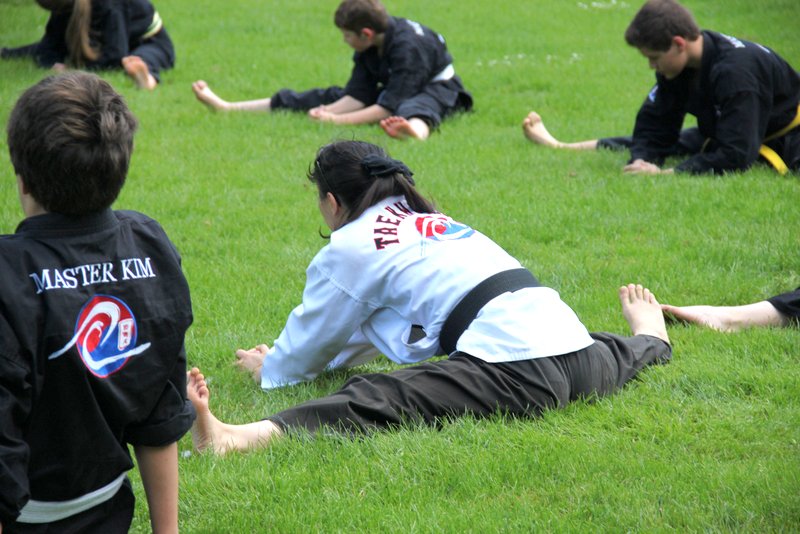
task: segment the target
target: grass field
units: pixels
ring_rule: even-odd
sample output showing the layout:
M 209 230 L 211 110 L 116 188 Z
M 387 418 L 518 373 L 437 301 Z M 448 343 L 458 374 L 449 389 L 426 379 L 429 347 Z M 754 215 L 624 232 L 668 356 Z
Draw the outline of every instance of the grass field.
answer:
M 343 127 L 313 123 L 300 114 L 215 115 L 193 100 L 190 82 L 203 78 L 225 99 L 261 98 L 284 86 L 300 88 L 346 82 L 351 55 L 331 21 L 336 0 L 211 1 L 164 0 L 156 4 L 177 47 L 178 63 L 154 94 L 137 91 L 121 72 L 102 74 L 124 95 L 141 123 L 128 184 L 114 207 L 143 211 L 161 222 L 181 252 L 193 295 L 195 321 L 187 340 L 188 359 L 212 378 L 212 405 L 222 419 L 244 423 L 337 388 L 350 373 L 332 373 L 313 382 L 264 394 L 232 366 L 234 349 L 274 340 L 301 294 L 307 264 L 322 245 L 315 193 L 304 176 L 318 146 L 337 138 L 358 138 L 380 144 L 414 170 L 418 184 L 446 213 L 490 235 L 570 304 L 590 329 L 627 334 L 615 288 L 630 281 L 646 283 L 663 302 L 736 304 L 753 301 L 800 286 L 800 181 L 761 168 L 723 177 L 639 177 L 623 175 L 624 153 L 573 154 L 534 147 L 523 138 L 519 124 L 531 108 L 538 110 L 555 136 L 568 141 L 630 132 L 635 111 L 654 81 L 644 59 L 621 37 L 640 2 L 398 0 L 386 2 L 390 12 L 423 22 L 446 35 L 457 70 L 476 99 L 475 112 L 450 119 L 425 144 L 389 140 L 377 126 Z M 535 421 L 460 420 L 436 429 L 409 429 L 358 440 L 283 441 L 268 450 L 219 458 L 192 453 L 189 437 L 181 441 L 181 529 L 191 533 L 294 532 L 610 532 L 637 531 L 786 532 L 800 529 L 800 330 L 753 330 L 727 336 L 695 327 L 673 326 L 674 361 L 648 372 L 618 395 L 592 404 L 580 403 Z M 798 0 L 687 0 L 703 27 L 768 44 L 797 68 L 800 64 Z M 0 0 L 0 45 L 23 45 L 40 37 L 47 14 L 27 0 Z M 17 96 L 47 73 L 24 61 L 0 61 L 0 122 L 4 125 Z M 0 233 L 12 233 L 21 216 L 4 134 L 0 145 Z M 134 471 L 138 503 L 133 532 L 149 531 L 143 491 Z M 367 366 L 373 372 L 393 369 L 385 359 Z

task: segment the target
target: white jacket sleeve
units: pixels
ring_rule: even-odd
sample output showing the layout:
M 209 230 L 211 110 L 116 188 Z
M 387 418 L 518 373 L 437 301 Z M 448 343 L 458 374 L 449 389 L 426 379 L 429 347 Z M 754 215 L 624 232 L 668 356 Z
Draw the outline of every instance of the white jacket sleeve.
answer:
M 312 379 L 330 365 L 341 365 L 345 362 L 353 363 L 353 358 L 359 362 L 365 361 L 364 336 L 356 334 L 363 322 L 375 311 L 367 302 L 359 301 L 322 274 L 313 261 L 307 271 L 307 280 L 301 304 L 292 311 L 282 332 L 264 359 L 261 377 L 261 388 L 268 389 Z M 352 339 L 354 343 L 353 351 L 348 349 L 348 342 Z M 352 357 L 346 356 L 349 352 L 353 353 Z M 336 357 L 342 354 L 341 361 Z
M 367 363 L 382 355 L 378 349 L 366 336 L 362 327 L 356 330 L 348 341 L 346 345 L 332 361 L 327 365 L 326 369 L 349 368 Z

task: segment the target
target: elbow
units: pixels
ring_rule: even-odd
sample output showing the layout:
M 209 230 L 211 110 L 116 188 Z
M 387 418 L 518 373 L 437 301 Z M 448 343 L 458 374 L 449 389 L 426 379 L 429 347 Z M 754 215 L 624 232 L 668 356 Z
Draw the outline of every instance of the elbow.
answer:
M 748 146 L 744 147 L 728 146 L 721 146 L 711 153 L 699 155 L 700 164 L 697 169 L 690 170 L 690 172 L 712 172 L 715 174 L 723 174 L 731 172 L 739 172 L 748 170 L 758 158 L 759 154 L 759 146 Z

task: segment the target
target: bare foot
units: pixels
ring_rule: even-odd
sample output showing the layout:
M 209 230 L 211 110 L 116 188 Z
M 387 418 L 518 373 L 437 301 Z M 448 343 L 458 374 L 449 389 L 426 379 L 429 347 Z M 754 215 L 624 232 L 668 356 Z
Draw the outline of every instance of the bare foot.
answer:
M 619 288 L 619 296 L 624 316 L 631 328 L 633 335 L 649 335 L 659 338 L 668 343 L 669 339 L 661 307 L 652 293 L 641 285 L 628 284 Z
M 382 120 L 379 124 L 389 136 L 398 139 L 403 139 L 410 138 L 423 139 L 408 120 L 403 117 L 393 116 Z
M 524 120 L 522 125 L 525 136 L 531 141 L 548 147 L 557 148 L 561 147 L 561 143 L 551 135 L 545 127 L 539 114 L 532 110 Z
M 194 448 L 200 452 L 209 449 L 215 454 L 220 456 L 234 450 L 242 451 L 254 448 L 266 446 L 273 437 L 279 436 L 283 433 L 275 424 L 268 420 L 264 420 L 242 425 L 232 425 L 224 423 L 217 419 L 209 409 L 210 391 L 203 375 L 198 368 L 193 368 L 187 374 L 187 396 L 194 406 L 197 416 L 191 428 L 192 439 Z
M 187 374 L 187 396 L 192 403 L 197 414 L 196 419 L 191 428 L 192 439 L 194 448 L 198 451 L 202 451 L 209 447 L 214 447 L 215 437 L 215 431 L 222 423 L 210 412 L 209 405 L 210 392 L 205 381 L 204 375 L 200 372 L 198 368 L 193 368 Z
M 144 61 L 139 56 L 127 56 L 122 59 L 122 64 L 125 71 L 135 82 L 140 89 L 154 90 L 157 86 L 157 80 L 153 77 Z
M 202 80 L 198 80 L 192 84 L 192 89 L 197 99 L 211 109 L 219 111 L 226 111 L 230 108 L 230 104 L 219 97 L 212 91 L 206 82 Z

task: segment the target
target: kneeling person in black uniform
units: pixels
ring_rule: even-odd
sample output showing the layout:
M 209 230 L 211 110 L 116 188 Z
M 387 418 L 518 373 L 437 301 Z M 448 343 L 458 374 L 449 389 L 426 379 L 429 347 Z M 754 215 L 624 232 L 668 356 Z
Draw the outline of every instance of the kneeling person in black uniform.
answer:
M 159 224 L 142 213 L 110 210 L 126 179 L 137 122 L 122 99 L 109 84 L 92 74 L 76 72 L 46 78 L 22 94 L 8 122 L 8 144 L 25 217 L 14 234 L 0 236 L 0 471 L 0 532 L 128 532 L 134 513 L 134 495 L 125 473 L 134 466 L 127 447 L 132 444 L 149 504 L 152 529 L 158 532 L 178 532 L 178 475 L 177 440 L 190 428 L 196 414 L 186 398 L 185 334 L 192 321 L 190 296 L 178 253 Z
M 765 161 L 781 174 L 800 170 L 800 75 L 779 55 L 765 46 L 713 31 L 700 30 L 690 12 L 674 0 L 647 0 L 624 33 L 628 44 L 638 49 L 656 72 L 656 82 L 637 114 L 632 137 L 614 137 L 566 143 L 558 140 L 549 133 L 538 113 L 532 112 L 523 120 L 523 130 L 528 140 L 545 146 L 577 150 L 612 149 L 630 149 L 631 158 L 623 170 L 630 173 L 658 174 L 665 173 L 716 174 L 745 170 L 759 160 Z M 673 168 L 662 168 L 665 158 L 672 156 L 688 157 Z M 697 127 L 682 129 L 686 113 L 697 117 Z

